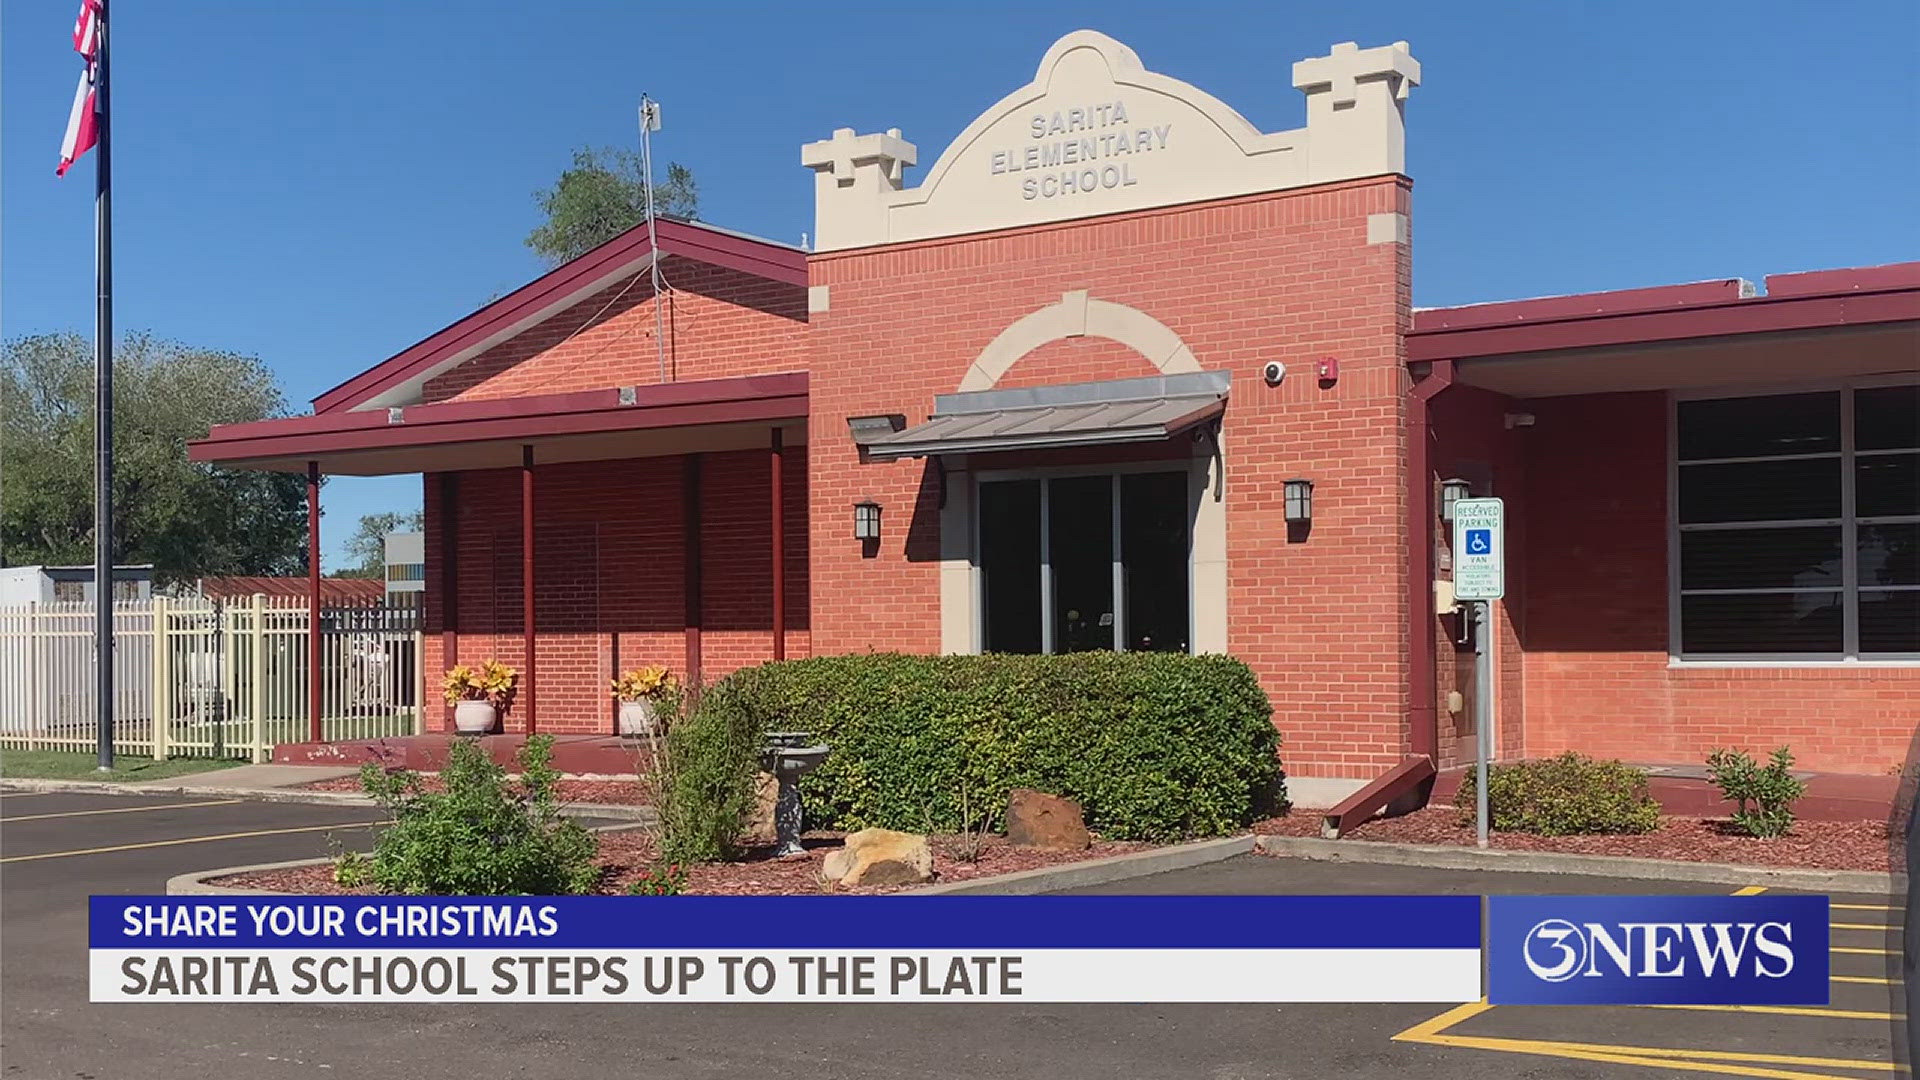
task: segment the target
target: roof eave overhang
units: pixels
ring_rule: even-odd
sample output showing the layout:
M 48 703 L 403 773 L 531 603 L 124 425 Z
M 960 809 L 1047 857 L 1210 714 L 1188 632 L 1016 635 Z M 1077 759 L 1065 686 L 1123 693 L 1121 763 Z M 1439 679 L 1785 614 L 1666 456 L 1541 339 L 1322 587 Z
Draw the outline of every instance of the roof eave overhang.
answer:
M 614 432 L 790 420 L 808 416 L 808 375 L 804 372 L 786 373 L 481 401 L 457 401 L 378 412 L 356 411 L 279 419 L 215 427 L 205 439 L 189 442 L 189 460 L 233 467 L 274 467 L 293 458 L 314 460 L 349 453 L 517 440 L 528 441 Z
M 1419 313 L 1406 340 L 1408 363 L 1457 361 L 1682 341 L 1920 321 L 1920 287 L 1904 286 L 1880 290 L 1821 295 L 1793 295 L 1719 299 L 1664 308 L 1528 317 L 1525 302 L 1511 306 L 1515 313 L 1508 321 L 1475 319 L 1471 308 Z

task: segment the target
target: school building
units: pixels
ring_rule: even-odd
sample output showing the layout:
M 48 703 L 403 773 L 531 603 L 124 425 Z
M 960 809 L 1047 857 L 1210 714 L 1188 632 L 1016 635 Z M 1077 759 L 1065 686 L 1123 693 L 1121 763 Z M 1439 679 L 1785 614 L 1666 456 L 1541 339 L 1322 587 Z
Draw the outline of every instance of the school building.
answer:
M 1472 758 L 1476 700 L 1490 694 L 1499 757 L 1578 751 L 1642 762 L 1698 762 L 1717 745 L 1791 746 L 1808 769 L 1881 774 L 1904 761 L 1920 708 L 1920 262 L 1425 310 L 1411 307 L 1413 204 L 1402 125 L 1422 71 L 1406 45 L 1342 46 L 1292 65 L 1306 126 L 1269 133 L 1105 35 L 1079 30 L 1046 49 L 1032 81 L 994 102 L 927 165 L 905 132 L 837 130 L 799 149 L 816 194 L 811 250 L 684 221 L 634 229 L 338 384 L 306 416 L 214 428 L 193 459 L 319 477 L 419 473 L 424 480 L 427 671 L 496 656 L 524 672 L 507 731 L 613 733 L 612 672 L 654 662 L 706 682 L 767 659 L 876 650 L 943 652 L 1142 649 L 1232 653 L 1253 667 L 1272 699 L 1292 782 L 1342 794 L 1418 762 L 1443 767 Z M 1460 495 L 1505 500 L 1507 592 L 1494 608 L 1492 677 L 1481 687 L 1452 601 L 1449 508 Z

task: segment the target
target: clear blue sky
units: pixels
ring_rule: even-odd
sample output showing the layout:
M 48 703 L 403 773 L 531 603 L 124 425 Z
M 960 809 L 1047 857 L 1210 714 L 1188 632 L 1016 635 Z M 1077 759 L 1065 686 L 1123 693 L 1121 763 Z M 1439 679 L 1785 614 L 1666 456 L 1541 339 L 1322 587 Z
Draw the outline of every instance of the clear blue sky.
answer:
M 1212 91 L 1266 131 L 1300 127 L 1305 113 L 1289 65 L 1341 41 L 1409 41 L 1426 74 L 1407 111 L 1415 196 L 1415 302 L 1426 306 L 1920 258 L 1920 116 L 1914 51 L 1920 17 L 1913 2 L 1281 3 L 655 4 L 627 2 L 119 2 L 114 39 L 117 325 L 266 358 L 296 406 L 539 272 L 522 239 L 537 220 L 531 192 L 553 179 L 577 144 L 631 144 L 641 91 L 665 103 L 658 154 L 695 170 L 706 220 L 792 243 L 811 227 L 811 176 L 798 165 L 798 146 L 841 127 L 900 127 L 927 163 L 975 114 L 1026 79 L 1056 36 L 1086 26 L 1127 41 L 1149 66 Z M 91 164 L 58 181 L 52 173 L 79 63 L 68 38 L 79 0 L 9 0 L 0 30 L 0 186 L 4 201 L 0 334 L 91 328 Z M 417 506 L 417 478 L 330 482 L 323 528 L 330 557 L 362 513 Z

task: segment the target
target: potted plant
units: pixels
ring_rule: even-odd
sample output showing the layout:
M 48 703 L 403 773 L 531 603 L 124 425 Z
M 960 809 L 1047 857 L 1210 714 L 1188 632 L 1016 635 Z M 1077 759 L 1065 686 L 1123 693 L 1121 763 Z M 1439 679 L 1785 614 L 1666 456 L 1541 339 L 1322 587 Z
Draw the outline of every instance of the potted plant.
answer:
M 456 730 L 462 734 L 483 734 L 492 730 L 501 711 L 511 698 L 517 676 L 516 670 L 490 658 L 476 667 L 459 664 L 448 670 L 443 683 L 443 694 L 448 703 L 454 706 Z
M 664 666 L 649 666 L 634 669 L 620 674 L 612 683 L 612 693 L 618 704 L 618 732 L 622 735 L 645 735 L 654 733 L 657 720 L 656 700 L 674 688 L 674 680 Z

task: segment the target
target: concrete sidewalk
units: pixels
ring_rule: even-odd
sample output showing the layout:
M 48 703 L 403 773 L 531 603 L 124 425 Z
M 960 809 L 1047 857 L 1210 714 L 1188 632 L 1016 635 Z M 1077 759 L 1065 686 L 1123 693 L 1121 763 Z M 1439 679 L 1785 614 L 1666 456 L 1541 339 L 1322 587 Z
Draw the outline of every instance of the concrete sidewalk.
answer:
M 147 789 L 206 789 L 210 788 L 264 790 L 296 788 L 309 783 L 358 775 L 358 769 L 350 767 L 272 764 L 249 764 L 235 767 L 160 779 L 130 782 L 130 786 Z
M 373 798 L 358 792 L 318 791 L 302 788 L 305 783 L 358 774 L 355 768 L 261 764 L 241 766 L 190 775 L 135 782 L 0 777 L 0 792 L 83 794 L 130 796 L 170 794 L 240 798 L 264 802 L 357 807 L 375 806 Z M 561 812 L 569 816 L 645 822 L 656 819 L 651 808 L 645 806 L 574 802 L 562 805 Z

